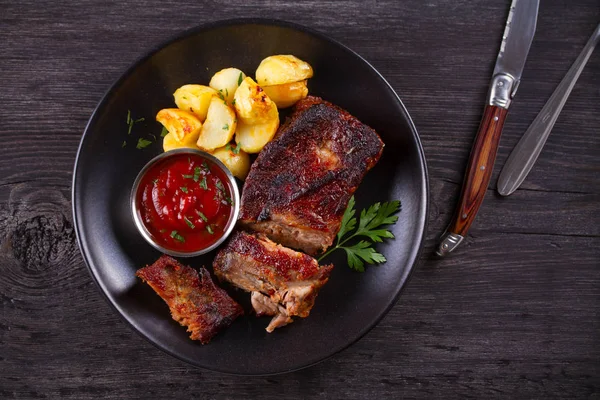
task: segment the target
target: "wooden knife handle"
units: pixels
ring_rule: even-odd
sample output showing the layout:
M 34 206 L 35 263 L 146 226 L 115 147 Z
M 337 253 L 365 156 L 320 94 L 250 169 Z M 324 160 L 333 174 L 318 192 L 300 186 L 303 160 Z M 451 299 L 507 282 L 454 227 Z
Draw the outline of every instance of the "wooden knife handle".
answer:
M 450 224 L 442 238 L 437 254 L 441 256 L 446 255 L 459 245 L 466 235 L 483 201 L 490 181 L 502 130 L 508 110 L 499 106 L 486 105 L 480 126 L 472 148 L 468 165 L 466 171 L 458 205 Z

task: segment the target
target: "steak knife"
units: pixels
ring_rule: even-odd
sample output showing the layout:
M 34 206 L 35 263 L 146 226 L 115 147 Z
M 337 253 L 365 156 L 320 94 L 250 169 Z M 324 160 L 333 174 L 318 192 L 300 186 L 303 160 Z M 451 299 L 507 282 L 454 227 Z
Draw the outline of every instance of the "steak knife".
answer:
M 464 239 L 482 203 L 490 181 L 502 130 L 510 104 L 519 86 L 521 76 L 530 47 L 534 36 L 539 6 L 539 0 L 513 0 L 510 9 L 490 85 L 487 102 L 479 128 L 471 152 L 457 208 L 450 224 L 442 236 L 436 252 L 440 256 L 445 256 L 458 247 Z

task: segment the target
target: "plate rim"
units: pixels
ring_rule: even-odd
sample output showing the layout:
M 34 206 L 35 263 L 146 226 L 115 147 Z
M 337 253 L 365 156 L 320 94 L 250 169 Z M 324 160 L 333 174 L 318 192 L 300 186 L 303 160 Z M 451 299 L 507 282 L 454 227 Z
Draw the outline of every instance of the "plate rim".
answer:
M 414 270 L 420 265 L 429 224 L 430 194 L 429 174 L 426 160 L 421 140 L 415 125 L 405 105 L 394 89 L 378 70 L 362 56 L 344 44 L 315 29 L 284 20 L 271 18 L 252 18 L 243 18 L 223 19 L 197 25 L 184 30 L 169 37 L 146 51 L 124 70 L 106 91 L 96 105 L 83 131 L 76 154 L 74 166 L 71 191 L 73 224 L 76 235 L 78 246 L 86 267 L 93 280 L 96 284 L 105 300 L 126 324 L 136 333 L 161 351 L 187 364 L 197 368 L 235 376 L 270 376 L 284 374 L 308 368 L 328 359 L 353 345 L 379 324 L 382 320 L 396 304 L 409 281 Z M 417 217 L 420 233 L 417 246 L 412 247 L 408 255 L 408 265 L 401 277 L 398 290 L 389 303 L 379 314 L 372 323 L 361 330 L 357 337 L 344 345 L 335 347 L 333 351 L 317 359 L 289 369 L 265 373 L 243 373 L 200 365 L 173 352 L 148 337 L 130 320 L 107 294 L 107 289 L 94 273 L 80 230 L 81 218 L 78 218 L 78 207 L 76 199 L 76 187 L 80 157 L 84 142 L 91 127 L 97 122 L 99 109 L 104 106 L 111 94 L 144 62 L 166 47 L 178 41 L 214 28 L 244 24 L 253 24 L 289 28 L 309 34 L 334 45 L 351 54 L 367 65 L 391 91 L 400 105 L 400 109 L 408 124 L 417 146 L 419 158 L 422 168 L 420 179 L 423 184 L 421 195 L 424 199 L 424 207 Z

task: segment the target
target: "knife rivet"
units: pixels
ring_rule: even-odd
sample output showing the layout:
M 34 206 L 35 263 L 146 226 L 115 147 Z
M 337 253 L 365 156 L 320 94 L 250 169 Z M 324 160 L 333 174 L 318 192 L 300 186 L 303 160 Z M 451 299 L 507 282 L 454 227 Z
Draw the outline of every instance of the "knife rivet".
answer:
M 465 219 L 467 218 L 467 214 L 465 212 L 463 215 L 462 213 L 462 218 Z
M 444 250 L 448 249 L 448 244 L 443 244 L 442 247 Z
M 499 87 L 502 87 L 504 85 L 503 81 L 499 81 L 498 84 Z
M 498 119 L 498 116 L 496 116 L 492 119 L 494 119 L 494 121 L 498 121 L 499 117 Z
M 485 170 L 485 166 L 481 165 L 483 166 L 480 166 L 480 170 L 483 170 L 481 171 Z

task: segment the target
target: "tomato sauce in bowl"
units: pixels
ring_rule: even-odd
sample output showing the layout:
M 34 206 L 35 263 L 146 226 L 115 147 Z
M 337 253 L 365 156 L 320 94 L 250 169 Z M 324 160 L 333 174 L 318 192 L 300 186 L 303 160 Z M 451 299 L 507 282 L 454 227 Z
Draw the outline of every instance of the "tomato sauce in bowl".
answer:
M 212 155 L 197 150 L 181 149 L 164 153 L 153 159 L 142 169 L 135 182 L 131 200 L 135 223 L 141 233 L 148 242 L 160 251 L 175 256 L 194 256 L 206 253 L 221 244 L 232 230 L 239 211 L 239 193 L 234 178 L 224 165 Z

